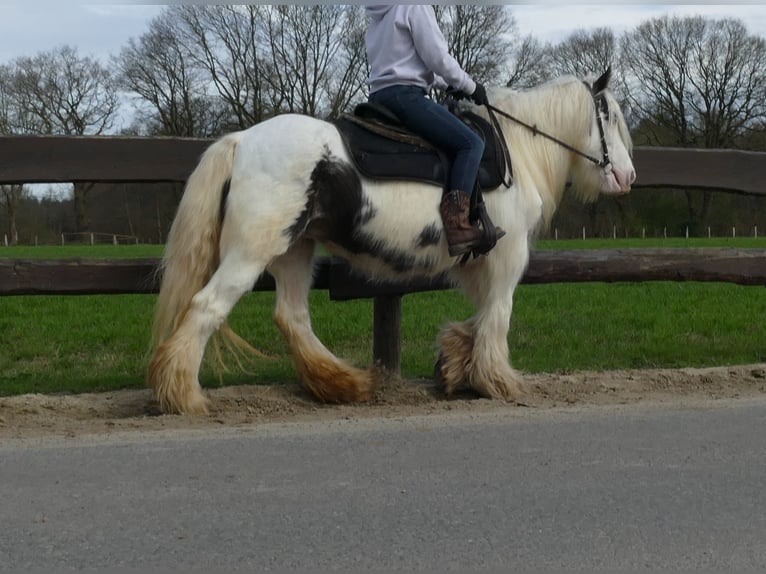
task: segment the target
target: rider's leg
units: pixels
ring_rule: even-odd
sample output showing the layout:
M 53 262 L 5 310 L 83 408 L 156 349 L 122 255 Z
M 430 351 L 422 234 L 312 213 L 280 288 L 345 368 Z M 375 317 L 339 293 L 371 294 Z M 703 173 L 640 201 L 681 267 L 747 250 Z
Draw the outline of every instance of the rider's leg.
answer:
M 472 130 L 443 106 L 426 97 L 425 90 L 412 86 L 393 86 L 371 94 L 370 101 L 384 105 L 400 118 L 404 125 L 431 143 L 449 153 L 453 160 L 449 193 L 444 195 L 440 208 L 440 213 L 444 224 L 450 255 L 459 255 L 470 251 L 479 244 L 482 234 L 481 230 L 470 224 L 469 217 L 471 199 L 484 147 L 484 141 Z

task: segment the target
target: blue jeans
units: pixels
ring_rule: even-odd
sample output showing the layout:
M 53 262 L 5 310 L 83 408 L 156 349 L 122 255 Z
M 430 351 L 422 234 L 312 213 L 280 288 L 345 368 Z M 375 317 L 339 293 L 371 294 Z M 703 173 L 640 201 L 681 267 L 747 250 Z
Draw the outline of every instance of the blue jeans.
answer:
M 370 102 L 382 105 L 394 113 L 407 128 L 450 155 L 452 162 L 450 189 L 463 191 L 469 194 L 473 193 L 480 163 L 484 149 L 483 139 L 456 117 L 444 106 L 426 97 L 425 89 L 413 86 L 397 85 L 388 87 L 373 93 L 368 98 Z

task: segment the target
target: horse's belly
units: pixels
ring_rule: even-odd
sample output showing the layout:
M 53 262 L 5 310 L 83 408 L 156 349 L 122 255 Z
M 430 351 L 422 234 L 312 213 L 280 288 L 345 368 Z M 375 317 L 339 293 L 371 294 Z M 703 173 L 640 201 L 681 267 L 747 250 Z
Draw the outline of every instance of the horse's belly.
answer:
M 321 243 L 329 253 L 345 260 L 353 270 L 357 271 L 375 280 L 404 282 L 421 277 L 426 278 L 439 275 L 448 270 L 451 265 L 451 261 L 438 255 L 434 257 L 425 257 L 417 253 L 400 253 L 393 257 L 388 257 L 375 253 L 352 253 L 342 246 L 330 241 L 322 241 Z

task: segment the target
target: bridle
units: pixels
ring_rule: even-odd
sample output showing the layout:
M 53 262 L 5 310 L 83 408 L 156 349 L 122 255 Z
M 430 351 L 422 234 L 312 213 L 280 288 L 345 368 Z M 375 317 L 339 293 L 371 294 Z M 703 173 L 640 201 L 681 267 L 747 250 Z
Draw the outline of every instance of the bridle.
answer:
M 509 166 L 510 164 L 510 157 L 505 138 L 495 114 L 501 115 L 530 130 L 534 136 L 539 135 L 550 140 L 580 156 L 585 158 L 604 170 L 607 174 L 611 173 L 612 166 L 605 137 L 602 114 L 606 116 L 608 112 L 608 105 L 603 91 L 593 95 L 591 88 L 587 83 L 583 82 L 593 99 L 596 115 L 596 120 L 599 133 L 602 151 L 602 158 L 600 159 L 581 151 L 561 140 L 545 132 L 538 129 L 536 125 L 531 125 L 512 115 L 490 104 L 486 104 L 489 116 L 495 129 L 500 136 L 500 141 Z M 509 184 L 504 183 L 509 188 Z

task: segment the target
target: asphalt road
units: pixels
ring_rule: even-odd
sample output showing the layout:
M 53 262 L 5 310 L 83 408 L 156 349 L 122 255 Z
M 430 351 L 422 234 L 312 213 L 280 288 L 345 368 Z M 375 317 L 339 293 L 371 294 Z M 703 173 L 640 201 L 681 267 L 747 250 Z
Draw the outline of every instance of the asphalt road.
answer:
M 518 415 L 460 415 L 265 425 L 203 434 L 190 432 L 0 443 L 0 569 L 158 568 L 188 570 L 404 569 L 450 570 L 643 569 L 766 569 L 766 398 L 746 401 L 723 401 L 682 407 L 640 407 L 573 409 L 536 412 L 519 408 Z

